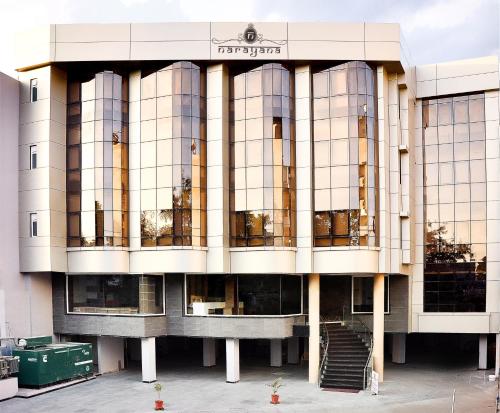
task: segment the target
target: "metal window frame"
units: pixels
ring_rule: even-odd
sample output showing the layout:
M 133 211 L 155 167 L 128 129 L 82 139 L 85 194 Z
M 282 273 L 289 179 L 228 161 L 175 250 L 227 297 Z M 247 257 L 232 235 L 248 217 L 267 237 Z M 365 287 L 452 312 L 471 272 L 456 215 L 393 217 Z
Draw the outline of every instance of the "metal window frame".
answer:
M 373 314 L 373 310 L 370 312 L 364 312 L 354 311 L 354 279 L 357 278 L 373 278 L 373 276 L 371 275 L 352 275 L 351 278 L 351 313 L 354 314 L 366 314 L 368 315 Z M 385 301 L 384 304 L 384 314 L 390 314 L 390 279 L 389 274 L 385 274 L 384 276 L 384 280 L 387 279 L 387 311 L 385 311 Z
M 187 276 L 190 275 L 200 275 L 200 274 L 184 273 L 184 288 L 183 299 L 184 303 L 183 308 L 184 312 L 183 316 L 192 317 L 223 317 L 230 318 L 228 317 L 247 318 L 278 318 L 295 317 L 304 315 L 304 287 L 303 283 L 304 275 L 302 274 L 288 274 L 295 276 L 300 277 L 300 301 L 301 313 L 297 314 L 289 314 L 267 315 L 244 315 L 246 314 L 238 315 L 212 314 L 204 315 L 200 315 L 188 314 L 187 309 L 188 305 L 187 294 Z M 275 275 L 280 275 L 280 314 L 281 312 L 281 276 L 287 274 L 272 274 Z M 236 283 L 238 287 L 238 275 L 248 275 L 246 274 L 231 274 L 236 276 Z M 202 274 L 207 276 L 214 275 L 226 275 L 224 274 Z M 258 275 L 266 275 L 264 274 L 255 274 Z
M 153 313 L 122 314 L 99 313 L 95 313 L 75 312 L 69 310 L 69 285 L 68 281 L 70 276 L 88 276 L 111 275 L 115 274 L 107 274 L 85 273 L 65 273 L 65 299 L 66 301 L 65 306 L 66 314 L 69 315 L 99 316 L 134 317 L 149 317 L 166 316 L 166 301 L 165 278 L 165 274 L 150 274 L 128 273 L 124 273 L 121 275 L 136 275 L 140 276 L 147 275 L 160 276 L 162 277 L 163 295 L 163 313 Z

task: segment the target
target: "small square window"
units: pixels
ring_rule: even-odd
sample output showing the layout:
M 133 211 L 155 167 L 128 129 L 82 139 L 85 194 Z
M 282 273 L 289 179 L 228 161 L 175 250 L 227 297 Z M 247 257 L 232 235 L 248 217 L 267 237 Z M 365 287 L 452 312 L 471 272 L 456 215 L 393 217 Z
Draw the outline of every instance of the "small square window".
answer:
M 373 289 L 374 281 L 373 277 L 353 276 L 352 279 L 352 307 L 351 309 L 352 313 L 373 313 Z M 384 313 L 389 313 L 389 276 L 384 276 Z
M 37 213 L 31 213 L 29 214 L 30 218 L 30 237 L 36 237 L 38 236 L 37 219 Z
M 30 169 L 36 169 L 37 167 L 37 146 L 35 145 L 31 145 L 30 148 Z
M 36 102 L 38 99 L 38 79 L 36 78 L 30 80 L 30 98 L 31 102 Z

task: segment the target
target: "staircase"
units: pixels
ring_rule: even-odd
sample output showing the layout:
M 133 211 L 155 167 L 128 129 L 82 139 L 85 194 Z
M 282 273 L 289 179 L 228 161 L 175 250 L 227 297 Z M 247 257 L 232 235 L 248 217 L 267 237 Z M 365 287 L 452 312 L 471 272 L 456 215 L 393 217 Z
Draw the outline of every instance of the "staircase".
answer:
M 371 340 L 370 336 L 361 334 L 346 326 L 339 323 L 322 323 L 323 339 L 323 360 L 320 369 L 320 380 L 319 385 L 323 388 L 330 388 L 362 390 L 367 386 L 367 371 L 371 356 L 370 352 Z

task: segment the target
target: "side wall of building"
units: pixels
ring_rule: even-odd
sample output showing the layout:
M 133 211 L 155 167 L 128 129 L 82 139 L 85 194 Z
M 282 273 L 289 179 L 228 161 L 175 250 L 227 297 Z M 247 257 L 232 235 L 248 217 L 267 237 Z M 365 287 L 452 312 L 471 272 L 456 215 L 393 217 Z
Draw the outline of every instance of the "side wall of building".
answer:
M 18 219 L 27 218 L 19 216 L 18 190 L 20 181 L 26 178 L 25 174 L 19 172 L 21 160 L 18 156 L 19 134 L 19 117 L 20 83 L 16 80 L 0 73 L 0 190 L 3 198 L 0 206 L 0 337 L 20 337 L 34 335 L 52 335 L 52 315 L 50 277 L 49 273 L 25 274 L 20 273 L 19 249 L 19 230 Z M 29 146 L 26 160 L 29 166 Z

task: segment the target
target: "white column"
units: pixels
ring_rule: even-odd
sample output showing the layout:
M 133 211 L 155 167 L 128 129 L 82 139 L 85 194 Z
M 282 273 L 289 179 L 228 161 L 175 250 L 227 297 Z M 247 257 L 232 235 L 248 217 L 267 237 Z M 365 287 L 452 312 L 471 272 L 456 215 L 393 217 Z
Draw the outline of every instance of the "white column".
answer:
M 129 79 L 129 229 L 130 251 L 136 250 L 140 250 L 141 246 L 140 209 L 140 201 L 141 147 L 141 109 L 140 105 L 141 85 L 141 70 L 130 72 Z
M 118 371 L 124 367 L 124 339 L 120 337 L 97 336 L 97 341 L 98 365 L 98 370 L 100 374 Z
M 486 288 L 486 312 L 491 314 L 491 321 L 496 320 L 491 324 L 492 330 L 497 333 L 500 331 L 500 321 L 498 317 L 500 310 L 500 253 L 500 233 L 497 228 L 500 228 L 500 95 L 498 89 L 484 92 L 485 100 L 485 118 L 486 172 L 487 186 L 486 190 L 487 208 L 487 227 L 486 236 L 487 238 L 486 255 L 488 259 L 487 267 Z M 497 313 L 495 318 L 493 318 L 494 313 Z
M 379 194 L 378 200 L 379 204 L 379 223 L 378 230 L 380 248 L 379 255 L 379 271 L 382 273 L 390 273 L 391 234 L 390 231 L 391 226 L 390 203 L 391 199 L 390 194 L 390 133 L 389 110 L 389 84 L 387 70 L 382 66 L 377 66 L 377 73 L 378 125 L 378 154 Z
M 288 364 L 298 364 L 299 362 L 299 338 L 297 337 L 290 337 L 287 341 L 287 360 Z
M 142 381 L 148 383 L 156 381 L 156 350 L 155 337 L 148 337 L 146 338 L 141 338 L 141 349 L 142 371 Z
M 229 79 L 227 69 L 223 64 L 208 66 L 207 73 L 207 203 L 207 272 L 216 273 L 230 273 L 229 262 L 230 257 L 229 252 L 229 138 L 228 99 Z
M 405 364 L 406 338 L 406 333 L 393 333 L 392 336 L 392 362 L 398 364 Z
M 495 365 L 495 375 L 497 379 L 499 378 L 500 374 L 500 333 L 497 333 L 496 336 L 496 346 Z
M 216 342 L 214 338 L 203 338 L 203 365 L 204 367 L 208 367 L 215 366 L 216 364 Z
M 319 370 L 320 348 L 320 331 L 319 327 L 320 317 L 320 274 L 310 274 L 309 279 L 308 287 L 309 309 L 309 383 L 317 383 Z
M 296 67 L 295 72 L 295 113 L 296 135 L 295 139 L 296 145 L 296 178 L 297 186 L 296 195 L 297 225 L 296 232 L 297 240 L 296 265 L 296 272 L 301 273 L 312 273 L 312 215 L 312 171 L 313 167 L 312 156 L 311 121 L 311 71 L 309 65 Z
M 282 340 L 280 339 L 271 339 L 270 342 L 270 366 L 273 367 L 281 367 L 282 365 Z
M 384 274 L 379 273 L 374 275 L 373 294 L 373 368 L 379 375 L 379 382 L 383 382 L 384 370 L 384 286 Z
M 487 369 L 487 349 L 488 335 L 486 334 L 480 334 L 479 337 L 479 359 L 478 368 L 483 370 Z
M 226 382 L 231 383 L 235 383 L 239 382 L 240 378 L 239 349 L 239 339 L 234 339 L 226 338 Z

